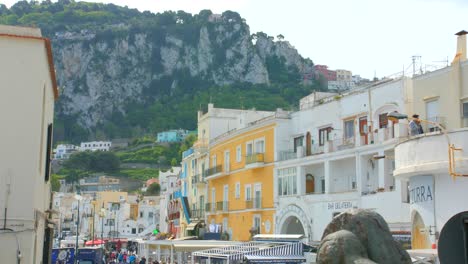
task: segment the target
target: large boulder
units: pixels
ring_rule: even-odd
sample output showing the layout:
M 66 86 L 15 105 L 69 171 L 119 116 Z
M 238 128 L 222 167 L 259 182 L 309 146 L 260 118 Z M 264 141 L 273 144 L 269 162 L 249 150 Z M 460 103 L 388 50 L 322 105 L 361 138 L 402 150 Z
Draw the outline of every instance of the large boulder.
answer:
M 388 226 L 384 219 L 374 211 L 361 209 L 352 209 L 335 216 L 326 228 L 323 234 L 321 243 L 318 250 L 317 264 L 347 264 L 368 263 L 391 264 L 399 263 L 406 264 L 412 263 L 409 254 L 393 239 Z

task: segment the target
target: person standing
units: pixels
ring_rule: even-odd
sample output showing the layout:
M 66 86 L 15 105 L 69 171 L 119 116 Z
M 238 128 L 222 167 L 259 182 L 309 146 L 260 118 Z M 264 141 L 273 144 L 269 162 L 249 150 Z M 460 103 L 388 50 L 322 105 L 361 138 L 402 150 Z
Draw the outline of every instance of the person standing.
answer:
M 412 136 L 414 136 L 425 133 L 424 132 L 423 129 L 421 125 L 421 121 L 418 114 L 414 114 L 412 117 L 413 119 L 411 120 L 409 124 L 410 134 Z

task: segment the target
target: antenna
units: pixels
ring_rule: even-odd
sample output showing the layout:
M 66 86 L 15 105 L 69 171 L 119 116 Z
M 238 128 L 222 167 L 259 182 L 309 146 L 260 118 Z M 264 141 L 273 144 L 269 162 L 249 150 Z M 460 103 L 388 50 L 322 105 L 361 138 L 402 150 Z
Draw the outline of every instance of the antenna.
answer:
M 421 59 L 421 56 L 417 55 L 413 55 L 412 58 L 413 74 L 414 77 L 416 74 L 416 61 L 418 58 L 420 62 Z M 421 69 L 421 74 L 422 72 L 422 67 Z

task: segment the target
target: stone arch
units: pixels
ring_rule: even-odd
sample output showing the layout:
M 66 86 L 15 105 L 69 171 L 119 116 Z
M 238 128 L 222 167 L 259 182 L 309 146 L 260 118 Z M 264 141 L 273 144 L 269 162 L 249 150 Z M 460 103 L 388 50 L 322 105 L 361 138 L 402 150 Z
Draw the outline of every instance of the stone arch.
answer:
M 377 122 L 376 125 L 378 124 L 379 119 L 379 115 L 383 113 L 389 113 L 395 111 L 399 112 L 398 111 L 400 110 L 397 104 L 395 103 L 388 103 L 376 109 L 373 114 L 372 119 L 372 120 Z M 376 127 L 372 128 L 375 129 L 375 128 Z
M 304 235 L 309 241 L 312 240 L 312 232 L 311 223 L 303 209 L 296 205 L 291 204 L 279 210 L 276 215 L 275 232 L 278 234 L 283 234 L 286 232 L 301 231 L 301 227 Z M 292 227 L 288 228 L 288 224 L 292 224 Z

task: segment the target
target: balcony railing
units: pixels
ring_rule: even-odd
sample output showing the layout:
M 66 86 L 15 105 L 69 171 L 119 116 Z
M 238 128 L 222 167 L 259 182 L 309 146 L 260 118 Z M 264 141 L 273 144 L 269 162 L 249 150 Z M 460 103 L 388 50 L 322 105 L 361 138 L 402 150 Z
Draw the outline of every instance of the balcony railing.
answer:
M 222 170 L 222 165 L 217 165 L 217 166 L 207 169 L 205 172 L 207 176 L 208 177 L 218 173 L 220 173 L 224 170 Z
M 354 137 L 350 137 L 352 138 L 341 138 L 330 141 L 329 140 L 330 148 L 330 152 L 339 151 L 345 149 L 351 148 L 355 146 L 355 141 Z
M 222 211 L 227 212 L 228 210 L 228 201 L 220 201 L 216 203 L 216 211 Z
M 427 133 L 431 132 L 440 131 L 440 129 L 437 125 L 429 123 L 421 122 L 421 123 L 423 126 L 424 132 Z M 445 117 L 439 116 L 435 116 L 437 117 L 432 117 L 427 119 L 427 121 L 439 124 L 443 127 L 445 127 L 446 119 Z
M 198 174 L 194 175 L 192 177 L 192 185 L 195 184 L 199 183 L 200 181 L 200 175 Z
M 319 144 L 314 144 L 310 147 L 312 148 L 311 150 L 311 154 L 314 155 L 320 154 L 324 153 L 324 145 L 320 146 Z
M 246 156 L 246 164 L 258 163 L 259 162 L 264 162 L 264 153 L 255 153 Z
M 293 151 L 279 151 L 278 154 L 278 161 L 282 161 L 289 160 L 297 158 L 297 154 Z
M 214 212 L 215 210 L 215 205 L 217 204 L 211 203 L 206 203 L 205 206 L 205 212 Z
M 201 209 L 193 209 L 195 210 L 191 210 L 191 215 L 192 219 L 203 219 L 205 215 L 205 210 Z

